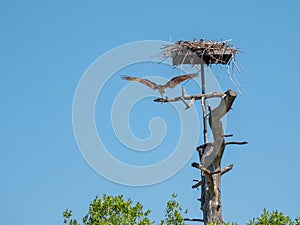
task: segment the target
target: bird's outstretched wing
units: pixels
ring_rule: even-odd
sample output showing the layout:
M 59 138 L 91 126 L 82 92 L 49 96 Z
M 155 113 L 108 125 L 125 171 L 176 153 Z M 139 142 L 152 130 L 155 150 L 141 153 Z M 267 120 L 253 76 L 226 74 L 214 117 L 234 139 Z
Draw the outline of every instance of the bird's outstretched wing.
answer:
M 122 79 L 130 81 L 139 82 L 145 85 L 154 90 L 157 89 L 157 84 L 156 84 L 153 82 L 147 79 L 140 78 L 136 77 L 126 76 L 121 76 Z
M 188 79 L 191 79 L 199 75 L 193 74 L 187 74 L 185 75 L 177 76 L 173 78 L 164 85 L 165 88 L 172 88 L 176 87 L 176 85 Z

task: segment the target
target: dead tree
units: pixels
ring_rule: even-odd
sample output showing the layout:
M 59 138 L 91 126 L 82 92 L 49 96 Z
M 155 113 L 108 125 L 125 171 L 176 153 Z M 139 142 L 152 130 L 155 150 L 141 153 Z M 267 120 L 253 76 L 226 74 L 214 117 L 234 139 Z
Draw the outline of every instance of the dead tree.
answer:
M 212 143 L 207 143 L 198 147 L 197 149 L 199 153 L 200 160 L 200 164 L 196 163 L 192 163 L 192 166 L 197 168 L 202 171 L 201 176 L 202 183 L 201 194 L 201 209 L 203 212 L 203 218 L 205 222 L 216 222 L 223 223 L 222 215 L 221 191 L 221 175 L 232 169 L 233 165 L 231 165 L 221 170 L 221 162 L 225 147 L 226 144 L 224 138 L 224 134 L 221 121 L 220 120 L 230 109 L 237 94 L 231 90 L 227 90 L 225 94 L 220 103 L 219 106 L 212 110 L 211 111 L 209 117 L 209 124 L 213 134 L 214 142 Z
M 201 171 L 201 179 L 196 181 L 192 188 L 197 188 L 201 186 L 201 197 L 198 199 L 201 203 L 201 209 L 203 212 L 203 219 L 194 219 L 188 218 L 187 221 L 204 222 L 204 224 L 211 222 L 223 223 L 222 214 L 221 191 L 221 176 L 232 169 L 234 165 L 230 165 L 222 169 L 221 164 L 222 158 L 226 145 L 231 144 L 247 144 L 247 142 L 226 142 L 225 137 L 233 136 L 224 134 L 221 119 L 229 112 L 236 97 L 237 93 L 230 89 L 225 92 L 205 93 L 205 83 L 204 66 L 211 64 L 229 64 L 231 61 L 235 66 L 234 57 L 238 50 L 234 48 L 225 41 L 217 42 L 210 41 L 206 43 L 202 38 L 199 42 L 195 41 L 179 41 L 174 44 L 167 46 L 164 52 L 164 57 L 171 57 L 173 61 L 173 65 L 188 64 L 194 65 L 201 64 L 201 83 L 202 93 L 194 95 L 186 96 L 184 89 L 182 89 L 182 95 L 174 98 L 160 98 L 153 100 L 157 102 L 168 102 L 183 101 L 187 108 L 191 107 L 194 101 L 201 100 L 203 116 L 203 128 L 204 144 L 196 148 L 199 154 L 199 163 L 193 162 L 191 166 Z M 221 98 L 220 103 L 216 108 L 206 107 L 206 100 L 209 98 Z M 213 142 L 209 143 L 207 133 L 207 120 L 213 135 Z M 187 103 L 188 99 L 192 102 Z

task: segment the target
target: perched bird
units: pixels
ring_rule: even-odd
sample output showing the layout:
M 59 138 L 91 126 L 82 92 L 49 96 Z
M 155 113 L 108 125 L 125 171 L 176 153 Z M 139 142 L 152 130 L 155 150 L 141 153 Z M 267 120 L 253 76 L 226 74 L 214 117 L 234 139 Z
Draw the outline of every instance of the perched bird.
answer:
M 153 90 L 158 90 L 162 97 L 165 95 L 165 89 L 168 88 L 173 88 L 177 86 L 177 84 L 178 84 L 186 80 L 191 79 L 197 76 L 196 74 L 187 74 L 185 75 L 177 76 L 168 81 L 167 83 L 163 85 L 159 85 L 147 79 L 140 78 L 136 77 L 126 76 L 121 76 L 122 79 L 130 81 L 139 82 L 147 86 Z

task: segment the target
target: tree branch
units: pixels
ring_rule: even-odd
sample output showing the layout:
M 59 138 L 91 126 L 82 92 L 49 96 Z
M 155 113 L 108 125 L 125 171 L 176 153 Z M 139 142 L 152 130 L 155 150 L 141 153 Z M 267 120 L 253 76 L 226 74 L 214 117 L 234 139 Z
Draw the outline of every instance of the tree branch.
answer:
M 233 168 L 233 164 L 230 165 L 226 167 L 221 170 L 221 175 L 222 175 L 228 172 Z
M 197 188 L 202 185 L 202 180 L 198 180 L 200 181 L 196 181 L 198 182 L 192 186 L 193 190 L 195 188 Z
M 230 89 L 223 94 L 222 100 L 219 105 L 219 106 L 211 110 L 211 116 L 209 117 L 215 117 L 215 119 L 219 119 L 221 118 L 230 110 L 234 100 L 238 94 Z
M 227 172 L 231 170 L 233 168 L 233 164 L 230 164 L 230 165 L 226 167 L 221 170 L 220 169 L 213 172 L 211 173 L 214 174 L 221 173 L 221 175 L 222 175 Z
M 204 220 L 202 219 L 198 219 L 188 218 L 184 218 L 184 221 L 188 221 L 199 222 L 204 222 Z
M 249 143 L 245 141 L 244 142 L 232 141 L 230 142 L 225 142 L 225 145 L 235 144 L 236 145 L 244 145 Z
M 207 99 L 210 98 L 223 98 L 225 94 L 224 92 L 212 92 L 214 93 L 203 94 L 189 95 L 185 95 L 185 93 L 182 93 L 182 96 L 180 96 L 173 98 L 158 98 L 153 100 L 154 102 L 158 102 L 162 103 L 167 102 L 171 102 L 182 101 L 182 99 L 187 100 L 192 100 L 194 97 L 195 101 L 197 100 L 201 100 L 203 98 Z
M 208 177 L 209 183 L 208 185 L 210 186 L 209 191 L 209 192 L 213 193 L 214 187 L 213 177 L 211 171 L 202 165 L 198 164 L 200 163 L 193 162 L 192 165 L 192 167 L 198 168 L 200 170 Z
M 192 167 L 194 167 L 201 170 L 202 171 L 207 175 L 211 177 L 211 175 L 212 175 L 210 170 L 199 164 L 200 163 L 193 162 L 192 165 Z

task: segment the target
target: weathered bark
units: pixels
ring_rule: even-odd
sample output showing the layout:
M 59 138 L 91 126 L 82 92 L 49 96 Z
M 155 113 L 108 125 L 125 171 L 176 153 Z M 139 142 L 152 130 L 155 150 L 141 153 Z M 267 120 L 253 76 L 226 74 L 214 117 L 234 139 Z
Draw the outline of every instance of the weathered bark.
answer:
M 213 134 L 214 142 L 202 145 L 197 148 L 199 153 L 200 161 L 199 169 L 203 172 L 201 174 L 202 179 L 201 186 L 202 193 L 201 194 L 201 209 L 203 212 L 203 216 L 204 224 L 207 224 L 207 222 L 214 222 L 223 223 L 222 215 L 221 192 L 220 181 L 221 183 L 221 175 L 227 172 L 232 169 L 233 165 L 231 165 L 222 170 L 221 165 L 222 156 L 224 152 L 225 146 L 224 134 L 221 121 L 220 120 L 230 109 L 237 95 L 238 94 L 231 90 L 227 90 L 222 98 L 219 106 L 212 110 L 211 111 L 209 117 L 209 124 Z M 192 166 L 196 167 L 195 164 Z
M 203 219 L 194 219 L 186 218 L 187 221 L 195 221 L 204 222 L 204 224 L 211 222 L 223 223 L 222 214 L 221 193 L 221 189 L 220 185 L 221 181 L 221 176 L 233 168 L 232 164 L 222 169 L 221 168 L 221 162 L 224 151 L 226 145 L 233 144 L 247 144 L 247 142 L 225 142 L 225 137 L 230 137 L 234 135 L 230 134 L 224 134 L 221 119 L 230 109 L 237 95 L 237 93 L 229 89 L 225 92 L 218 92 L 206 94 L 191 95 L 187 96 L 183 90 L 182 92 L 182 96 L 165 99 L 160 98 L 153 100 L 160 103 L 168 102 L 183 101 L 185 105 L 191 107 L 184 100 L 201 100 L 203 104 L 204 99 L 211 98 L 221 98 L 220 104 L 212 110 L 209 108 L 210 113 L 208 117 L 209 121 L 209 125 L 212 131 L 214 141 L 211 143 L 206 143 L 198 147 L 197 150 L 199 153 L 200 163 L 192 162 L 192 166 L 200 170 L 201 170 L 201 180 L 197 180 L 195 185 L 191 187 L 196 188 L 201 187 L 201 198 L 197 200 L 201 201 L 201 209 L 203 212 Z
M 202 98 L 208 99 L 211 98 L 220 98 L 224 97 L 225 93 L 223 92 L 216 92 L 204 94 L 188 95 L 187 96 L 183 90 L 182 95 L 183 96 L 179 96 L 174 98 L 159 98 L 152 100 L 155 102 L 165 103 L 166 102 L 173 102 L 185 100 L 193 100 L 191 99 L 198 100 L 202 100 Z

